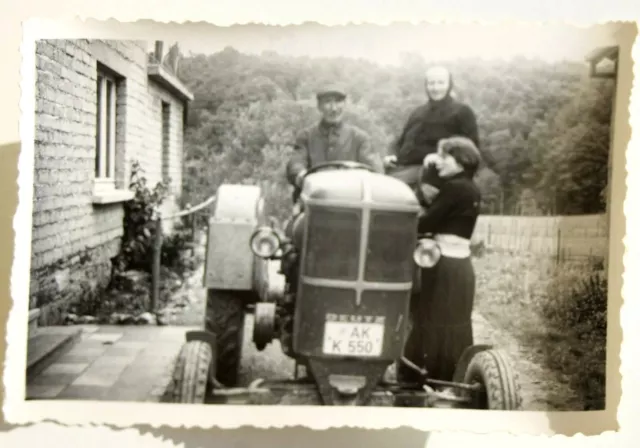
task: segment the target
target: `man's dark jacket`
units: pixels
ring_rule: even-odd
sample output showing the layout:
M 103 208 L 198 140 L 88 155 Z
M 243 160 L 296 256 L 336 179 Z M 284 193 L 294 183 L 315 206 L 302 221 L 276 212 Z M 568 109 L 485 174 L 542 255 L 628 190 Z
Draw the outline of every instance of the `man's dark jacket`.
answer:
M 337 125 L 328 125 L 321 121 L 319 124 L 306 128 L 297 135 L 294 147 L 294 152 L 286 168 L 286 175 L 289 182 L 294 184 L 296 177 L 301 171 L 325 162 L 336 161 L 353 161 L 367 164 L 374 170 L 380 173 L 384 171 L 381 155 L 372 147 L 369 135 L 358 127 L 345 123 L 341 123 Z

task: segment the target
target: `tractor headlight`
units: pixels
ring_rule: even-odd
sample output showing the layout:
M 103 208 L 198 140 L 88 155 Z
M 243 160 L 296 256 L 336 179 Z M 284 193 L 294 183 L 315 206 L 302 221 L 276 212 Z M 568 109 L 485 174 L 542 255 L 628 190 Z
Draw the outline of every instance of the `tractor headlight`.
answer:
M 262 258 L 269 258 L 275 255 L 280 248 L 281 241 L 275 230 L 270 227 L 261 227 L 254 232 L 250 241 L 250 246 L 253 253 Z
M 421 238 L 418 242 L 414 251 L 413 257 L 416 264 L 422 268 L 429 268 L 435 266 L 439 260 L 441 255 L 441 250 L 437 243 L 432 238 Z

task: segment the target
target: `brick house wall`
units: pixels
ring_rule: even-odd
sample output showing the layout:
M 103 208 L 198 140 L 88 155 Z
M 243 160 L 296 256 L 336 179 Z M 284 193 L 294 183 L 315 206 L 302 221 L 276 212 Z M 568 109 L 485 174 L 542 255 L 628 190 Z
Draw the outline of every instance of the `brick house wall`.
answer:
M 36 76 L 34 190 L 30 295 L 30 308 L 40 308 L 40 325 L 59 323 L 61 314 L 71 302 L 85 299 L 100 293 L 109 281 L 111 273 L 111 258 L 118 252 L 123 225 L 123 202 L 134 197 L 128 187 L 132 160 L 139 160 L 151 187 L 166 176 L 172 177 L 172 196 L 163 207 L 164 214 L 176 210 L 181 192 L 183 117 L 185 104 L 193 98 L 178 80 L 165 70 L 157 68 L 151 76 L 147 41 L 43 40 L 36 44 Z

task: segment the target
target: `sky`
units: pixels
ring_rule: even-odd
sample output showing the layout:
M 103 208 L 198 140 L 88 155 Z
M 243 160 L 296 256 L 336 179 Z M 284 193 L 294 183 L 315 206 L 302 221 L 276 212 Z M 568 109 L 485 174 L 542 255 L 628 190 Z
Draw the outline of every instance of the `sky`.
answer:
M 588 27 L 575 27 L 561 24 L 549 25 L 510 22 L 504 25 L 459 24 L 417 25 L 398 24 L 389 26 L 361 25 L 330 27 L 312 24 L 285 27 L 257 25 L 219 27 L 203 23 L 191 24 L 174 34 L 184 54 L 199 53 L 210 54 L 231 46 L 242 52 L 258 54 L 264 51 L 274 51 L 285 55 L 318 57 L 325 56 L 340 56 L 362 58 L 383 64 L 399 64 L 403 53 L 419 53 L 427 60 L 444 60 L 465 57 L 479 57 L 485 59 L 496 59 L 520 56 L 543 59 L 552 61 L 562 59 L 584 61 L 586 54 L 599 46 L 616 44 L 617 25 L 611 24 Z

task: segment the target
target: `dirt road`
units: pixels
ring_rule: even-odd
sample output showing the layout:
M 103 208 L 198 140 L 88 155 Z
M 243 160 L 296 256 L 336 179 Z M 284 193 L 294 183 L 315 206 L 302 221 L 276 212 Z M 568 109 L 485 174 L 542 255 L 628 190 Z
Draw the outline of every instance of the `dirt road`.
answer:
M 569 389 L 564 379 L 543 365 L 533 353 L 518 342 L 517 338 L 492 323 L 477 312 L 473 317 L 475 342 L 492 344 L 504 350 L 511 359 L 522 387 L 523 403 L 523 410 L 538 411 L 581 410 L 575 394 Z M 283 355 L 278 342 L 273 342 L 260 353 L 249 339 L 252 332 L 252 319 L 250 315 L 246 322 L 245 340 L 241 375 L 242 383 L 246 385 L 258 378 L 292 378 L 294 370 L 294 362 Z M 201 286 L 202 271 L 198 270 L 189 282 L 187 305 L 178 309 L 172 314 L 167 323 L 171 325 L 200 325 L 203 320 L 206 293 Z
M 481 315 L 477 313 L 474 317 L 474 335 L 476 343 L 483 343 L 492 344 L 506 352 L 510 358 L 512 362 L 522 389 L 523 404 L 522 409 L 528 411 L 554 411 L 581 410 L 577 397 L 566 384 L 566 380 L 538 361 L 534 355 L 517 340 L 515 336 L 491 323 Z

